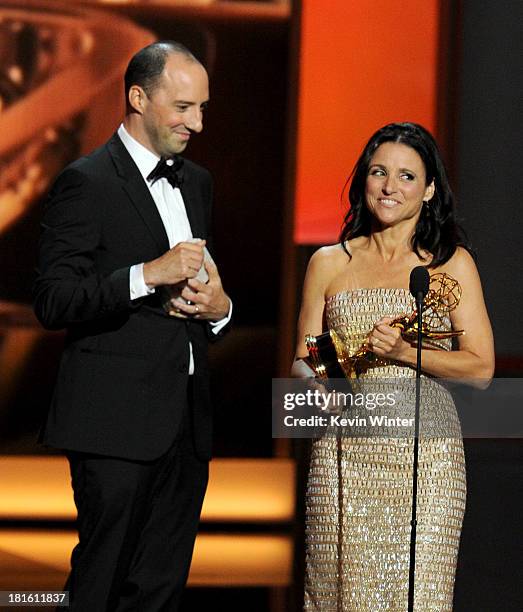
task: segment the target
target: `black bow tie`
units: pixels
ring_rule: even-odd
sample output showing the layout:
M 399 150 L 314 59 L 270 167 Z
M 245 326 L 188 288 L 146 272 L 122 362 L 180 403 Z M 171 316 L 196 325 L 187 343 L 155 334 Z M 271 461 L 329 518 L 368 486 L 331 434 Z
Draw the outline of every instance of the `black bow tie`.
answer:
M 180 187 L 183 182 L 183 159 L 176 155 L 174 157 L 166 159 L 162 157 L 152 171 L 146 178 L 154 183 L 157 180 L 164 177 L 169 181 L 173 188 Z

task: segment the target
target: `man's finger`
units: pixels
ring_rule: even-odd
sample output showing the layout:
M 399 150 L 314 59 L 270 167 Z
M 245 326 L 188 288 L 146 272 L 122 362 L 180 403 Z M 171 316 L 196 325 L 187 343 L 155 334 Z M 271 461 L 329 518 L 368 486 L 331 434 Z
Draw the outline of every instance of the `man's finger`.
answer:
M 180 242 L 175 245 L 172 250 L 183 250 L 188 251 L 199 254 L 203 254 L 203 250 L 204 244 L 195 243 L 189 242 Z
M 188 279 L 187 284 L 190 288 L 197 292 L 205 292 L 207 288 L 207 284 L 202 282 L 195 278 L 192 278 Z
M 191 290 L 187 285 L 181 292 L 181 296 L 185 299 L 189 301 L 194 302 L 197 297 L 197 293 L 192 291 Z
M 195 309 L 193 305 L 188 304 L 184 301 L 179 299 L 180 298 L 176 298 L 171 300 L 171 304 L 173 305 L 174 309 L 190 315 L 194 313 Z
M 187 304 L 177 299 L 170 300 L 175 307 L 187 315 L 191 315 L 195 317 L 199 317 L 200 315 L 204 314 L 204 306 L 201 304 Z
M 207 272 L 209 277 L 209 281 L 215 280 L 219 280 L 220 279 L 217 267 L 213 260 L 208 259 L 204 259 L 204 266 Z

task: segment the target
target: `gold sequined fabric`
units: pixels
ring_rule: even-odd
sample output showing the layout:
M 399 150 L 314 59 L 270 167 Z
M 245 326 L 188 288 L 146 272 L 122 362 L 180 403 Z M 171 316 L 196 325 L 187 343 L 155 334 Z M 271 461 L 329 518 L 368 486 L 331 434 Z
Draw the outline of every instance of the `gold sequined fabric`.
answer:
M 326 435 L 313 442 L 306 498 L 306 555 L 305 610 L 327 612 L 407 612 L 412 481 L 413 437 L 388 437 L 379 435 L 358 437 Z M 427 385 L 423 387 L 419 454 L 415 601 L 415 612 L 451 612 L 455 572 L 466 497 L 466 480 L 463 448 L 455 406 L 450 395 L 436 382 L 426 378 Z M 335 294 L 326 301 L 326 314 L 329 328 L 334 328 L 353 353 L 361 346 L 376 321 L 383 316 L 395 317 L 412 312 L 414 306 L 409 291 L 402 289 L 362 289 Z M 392 361 L 377 360 L 361 376 L 363 385 L 368 380 L 415 378 L 415 370 Z M 440 341 L 439 348 L 450 350 L 450 341 Z M 444 324 L 450 329 L 448 318 Z

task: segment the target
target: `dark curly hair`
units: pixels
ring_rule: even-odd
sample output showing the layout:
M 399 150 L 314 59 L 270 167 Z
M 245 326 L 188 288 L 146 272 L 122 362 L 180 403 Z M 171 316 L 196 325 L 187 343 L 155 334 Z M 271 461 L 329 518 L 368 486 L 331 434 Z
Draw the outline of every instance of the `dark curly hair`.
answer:
M 464 231 L 457 222 L 455 214 L 455 200 L 448 181 L 447 173 L 436 142 L 431 134 L 419 124 L 404 122 L 388 124 L 375 132 L 366 145 L 357 162 L 348 180 L 350 181 L 349 196 L 350 207 L 344 219 L 340 239 L 341 244 L 350 257 L 345 245 L 346 240 L 363 235 L 369 237 L 371 230 L 372 216 L 366 204 L 365 187 L 371 158 L 379 146 L 386 142 L 400 143 L 409 146 L 419 154 L 425 167 L 427 187 L 434 180 L 435 192 L 429 204 L 424 203 L 411 243 L 413 251 L 421 258 L 420 250 L 425 250 L 431 253 L 433 257 L 429 267 L 434 268 L 448 261 L 455 252 L 458 245 L 470 250 Z

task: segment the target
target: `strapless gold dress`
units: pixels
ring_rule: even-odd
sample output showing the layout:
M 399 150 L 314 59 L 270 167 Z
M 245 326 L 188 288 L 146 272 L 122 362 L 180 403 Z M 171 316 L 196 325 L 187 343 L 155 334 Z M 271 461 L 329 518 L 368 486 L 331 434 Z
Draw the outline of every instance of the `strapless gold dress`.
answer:
M 407 612 L 412 484 L 413 437 L 338 437 L 326 435 L 313 441 L 306 497 L 306 553 L 305 610 L 327 612 Z M 466 498 L 466 480 L 463 447 L 456 410 L 450 394 L 434 380 L 425 378 L 422 396 L 419 454 L 415 598 L 415 612 L 451 612 L 455 573 Z M 407 289 L 377 289 L 340 292 L 330 297 L 326 304 L 326 316 L 329 329 L 334 329 L 353 354 L 363 344 L 375 322 L 383 316 L 395 317 L 414 311 L 414 303 Z M 396 362 L 380 359 L 372 363 L 360 378 L 370 380 L 415 378 L 415 370 Z M 450 350 L 450 340 L 439 341 L 439 348 Z M 423 437 L 428 422 L 431 435 Z M 450 321 L 445 319 L 444 326 L 450 330 Z

